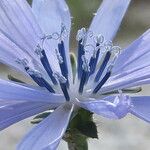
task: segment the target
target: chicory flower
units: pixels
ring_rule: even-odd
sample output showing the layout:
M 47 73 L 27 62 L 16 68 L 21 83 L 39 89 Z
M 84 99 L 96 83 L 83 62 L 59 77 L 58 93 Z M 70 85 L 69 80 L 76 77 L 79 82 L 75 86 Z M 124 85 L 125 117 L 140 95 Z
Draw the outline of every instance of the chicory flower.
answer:
M 124 117 L 130 113 L 148 122 L 150 121 L 149 107 L 150 105 L 149 96 L 137 96 L 127 95 L 123 92 L 134 92 L 133 87 L 150 83 L 150 63 L 149 59 L 150 51 L 150 29 L 146 32 L 129 46 L 121 51 L 119 46 L 114 46 L 111 42 L 115 36 L 124 15 L 129 5 L 130 0 L 114 0 L 113 3 L 109 0 L 103 0 L 102 4 L 98 10 L 88 30 L 84 28 L 78 31 L 77 38 L 78 44 L 77 67 L 72 65 L 70 61 L 69 46 L 69 37 L 71 25 L 71 18 L 68 7 L 64 0 L 33 0 L 32 9 L 25 0 L 0 0 L 0 62 L 9 66 L 17 71 L 21 72 L 32 79 L 38 86 L 31 85 L 24 83 L 13 82 L 0 79 L 0 131 L 15 123 L 26 118 L 47 110 L 54 110 L 51 114 L 42 121 L 28 133 L 19 145 L 17 150 L 41 150 L 56 149 L 66 130 L 69 122 L 78 111 L 80 107 L 107 118 L 114 119 L 119 119 Z

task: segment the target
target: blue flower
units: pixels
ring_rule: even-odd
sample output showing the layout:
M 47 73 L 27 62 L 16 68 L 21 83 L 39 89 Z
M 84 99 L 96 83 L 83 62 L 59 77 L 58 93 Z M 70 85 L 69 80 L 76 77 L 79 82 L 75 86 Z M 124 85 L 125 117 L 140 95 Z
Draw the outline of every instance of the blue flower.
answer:
M 70 61 L 69 48 L 69 37 L 71 25 L 71 18 L 68 7 L 64 0 L 33 0 L 32 9 L 25 0 L 0 0 L 0 62 L 5 64 L 22 73 L 36 82 L 38 86 L 4 80 L 0 79 L 0 130 L 1 130 L 21 120 L 47 110 L 54 110 L 54 112 L 46 118 L 30 131 L 18 146 L 18 150 L 39 150 L 56 149 L 67 128 L 71 115 L 81 107 L 104 117 L 112 119 L 119 119 L 124 117 L 130 113 L 150 123 L 150 110 L 149 112 L 150 101 L 148 96 L 136 96 L 123 94 L 126 92 L 134 92 L 134 87 L 150 83 L 150 30 L 146 32 L 129 46 L 121 51 L 119 46 L 114 46 L 111 42 L 115 36 L 124 15 L 131 0 L 114 0 L 113 3 L 109 0 L 103 0 L 101 7 L 98 10 L 88 30 L 84 28 L 78 31 L 77 37 L 78 45 L 78 50 L 76 76 L 74 80 Z

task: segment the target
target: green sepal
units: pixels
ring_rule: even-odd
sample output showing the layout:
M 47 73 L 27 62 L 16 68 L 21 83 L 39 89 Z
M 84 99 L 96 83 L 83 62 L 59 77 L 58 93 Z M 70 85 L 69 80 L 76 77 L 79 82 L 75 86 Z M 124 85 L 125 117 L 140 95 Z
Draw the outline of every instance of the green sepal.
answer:
M 80 108 L 77 112 L 74 113 L 77 115 L 73 115 L 73 117 L 69 124 L 66 132 L 63 138 L 68 144 L 68 149 L 71 150 L 88 150 L 88 144 L 87 142 L 88 138 L 98 138 L 97 129 L 96 125 L 93 121 L 93 113 L 84 109 Z
M 20 83 L 26 83 L 22 81 L 12 76 L 13 75 L 9 75 L 7 76 L 9 80 Z
M 77 129 L 84 135 L 90 138 L 98 138 L 97 126 L 96 125 L 93 121 L 87 121 L 83 123 L 78 125 Z
M 30 5 L 32 4 L 32 0 L 27 0 Z
M 78 125 L 79 124 L 84 123 L 86 121 L 91 121 L 92 119 L 92 113 L 86 110 L 81 108 L 82 109 L 79 109 L 76 115 L 77 116 L 74 116 L 69 125 L 69 128 L 76 129 Z
M 126 93 L 131 94 L 138 93 L 142 91 L 142 87 L 137 87 L 133 88 L 129 88 L 120 90 L 123 92 L 121 93 Z M 116 90 L 117 91 L 113 91 L 102 94 L 105 95 L 118 94 L 120 92 Z
M 88 138 L 98 138 L 97 129 L 96 125 L 93 121 L 93 113 L 91 113 L 91 112 L 84 109 L 79 109 L 77 114 L 71 121 L 68 128 L 70 131 L 73 130 L 78 130 L 79 133 L 87 137 Z
M 41 122 L 42 121 L 44 120 L 42 119 L 35 119 L 30 122 L 32 124 L 37 124 Z
M 35 116 L 31 122 L 32 124 L 36 124 L 40 123 L 40 122 L 51 114 L 51 112 L 49 111 L 48 111 L 38 114 L 36 117 Z

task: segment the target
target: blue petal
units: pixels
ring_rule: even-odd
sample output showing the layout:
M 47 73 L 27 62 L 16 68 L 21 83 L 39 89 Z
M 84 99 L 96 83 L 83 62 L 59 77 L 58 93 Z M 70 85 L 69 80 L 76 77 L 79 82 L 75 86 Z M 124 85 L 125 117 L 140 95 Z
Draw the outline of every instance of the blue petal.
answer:
M 45 34 L 50 35 L 53 33 L 60 33 L 61 31 L 61 26 L 62 22 L 66 27 L 68 32 L 69 31 L 70 33 L 71 19 L 68 7 L 65 1 L 66 0 L 33 0 L 32 4 L 32 8 L 33 12 L 37 19 L 41 27 Z
M 81 107 L 90 111 L 97 114 L 110 119 L 120 119 L 126 116 L 129 111 L 130 105 L 130 101 L 129 97 L 125 96 L 120 96 L 114 97 L 116 96 L 111 96 L 104 99 L 98 100 L 96 100 L 79 101 L 76 103 Z
M 35 15 L 39 23 L 39 24 L 43 30 L 44 34 L 49 35 L 55 34 L 56 33 L 60 34 L 61 32 L 61 28 L 62 22 L 65 27 L 66 27 L 68 36 L 64 39 L 65 48 L 67 60 L 68 68 L 69 68 L 69 72 L 71 75 L 71 68 L 69 52 L 69 37 L 71 25 L 71 18 L 70 14 L 69 9 L 65 1 L 66 0 L 33 0 L 32 7 L 33 12 Z M 55 53 L 55 49 L 59 48 L 58 47 L 58 40 L 49 40 L 50 46 L 48 50 L 46 52 L 48 55 L 49 57 L 49 51 Z M 50 56 L 49 59 L 52 64 L 52 62 L 51 58 Z
M 100 34 L 104 36 L 107 41 L 112 41 L 115 36 L 118 29 L 124 16 L 127 9 L 131 0 L 113 0 L 113 2 L 109 0 L 103 0 L 103 1 L 100 7 L 97 11 L 96 16 L 95 16 L 89 29 L 91 31 L 95 34 L 93 35 L 98 35 Z
M 150 96 L 139 96 L 137 97 L 131 97 L 132 106 L 131 110 L 131 114 L 132 114 L 145 121 L 150 123 Z
M 41 35 L 42 33 L 38 27 L 33 16 L 32 14 L 31 16 L 31 10 L 26 1 L 18 0 L 10 1 L 6 1 L 2 0 L 1 2 L 0 0 L 0 47 L 2 50 L 0 53 L 1 56 L 0 59 L 1 62 L 18 69 L 23 72 L 23 69 L 21 69 L 22 66 L 19 67 L 15 60 L 20 59 L 27 59 L 29 63 L 29 66 L 34 69 L 35 64 L 41 68 L 40 64 L 39 59 L 35 54 L 35 50 L 37 43 L 38 45 L 40 35 L 38 34 L 37 29 L 38 28 Z M 35 33 L 35 29 L 37 33 L 36 35 Z
M 150 83 L 150 63 L 149 59 L 150 55 L 150 42 L 149 44 L 150 36 L 150 30 L 149 30 L 146 32 L 140 37 L 135 41 L 121 53 L 117 60 L 113 69 L 112 76 L 104 86 L 101 91 L 102 92 L 107 92 L 113 90 L 122 89 L 120 88 L 125 88 L 142 85 Z
M 141 68 L 136 70 L 132 72 L 133 71 L 129 72 L 124 72 L 124 75 L 122 77 L 118 78 L 113 77 L 108 80 L 107 82 L 102 88 L 100 92 L 101 93 L 117 90 L 121 89 L 126 88 L 142 85 L 150 83 L 150 66 L 146 66 L 148 67 Z
M 117 119 L 117 117 L 114 112 L 110 111 L 108 107 L 110 105 L 111 107 L 111 103 L 101 100 L 92 100 L 94 101 L 80 102 L 79 106 L 80 104 L 80 108 L 81 107 L 90 111 L 97 114 L 107 118 L 113 119 Z
M 38 44 L 41 44 L 41 39 L 44 35 L 35 18 L 31 10 L 31 8 L 27 2 L 26 0 L 15 0 L 11 1 L 1 0 L 0 3 L 0 32 L 4 35 L 12 42 L 14 43 L 12 44 L 16 46 L 20 49 L 19 50 L 15 52 L 18 53 L 18 51 L 26 53 L 26 55 L 19 55 L 21 60 L 23 56 L 26 59 L 30 62 L 31 60 L 37 65 L 41 68 L 40 60 L 36 53 L 35 52 L 36 49 Z M 54 68 L 58 70 L 59 66 L 56 62 L 56 58 L 53 56 L 54 54 L 50 52 L 51 60 L 51 61 L 56 63 L 54 63 Z M 26 56 L 27 55 L 28 55 L 27 59 Z M 30 57 L 29 61 L 28 57 Z
M 89 28 L 89 32 L 91 33 L 92 32 L 94 36 L 95 37 L 101 35 L 104 37 L 104 41 L 113 41 L 113 39 L 115 36 L 118 30 L 122 20 L 129 5 L 131 0 L 113 0 L 113 2 L 109 0 L 103 0 L 102 4 L 101 5 L 95 14 L 97 14 L 96 15 L 93 20 Z M 93 47 L 92 49 L 88 46 L 86 55 L 87 59 L 91 59 L 90 58 L 93 53 Z M 86 44 L 95 46 L 95 40 L 89 36 L 88 36 Z M 100 55 L 99 57 L 99 61 L 101 59 Z
M 34 17 L 31 15 L 31 11 L 26 1 L 18 0 L 9 1 L 5 0 L 1 0 L 0 3 L 0 31 L 13 42 L 21 49 L 25 51 L 31 55 L 31 56 L 37 60 L 34 53 L 34 49 L 36 46 L 40 36 L 42 36 L 42 31 L 41 33 L 40 29 L 35 21 Z M 36 31 L 36 33 L 34 29 L 36 29 L 38 28 L 38 32 Z M 26 13 L 27 11 L 28 13 Z
M 94 18 L 91 25 L 89 30 L 94 32 L 96 34 L 100 34 L 104 36 L 106 40 L 113 40 L 114 36 L 115 36 L 118 29 L 123 18 L 131 0 L 114 0 L 113 3 L 109 0 L 103 0 L 103 2 L 99 9 L 98 10 L 95 17 Z
M 18 101 L 35 102 L 44 102 L 49 103 L 60 104 L 64 102 L 65 101 L 63 96 L 58 94 L 53 94 L 42 88 L 40 88 L 28 85 L 11 82 L 0 79 L 0 99 L 3 100 L 7 100 L 12 101 L 14 100 Z
M 150 58 L 150 29 L 149 29 L 142 35 L 130 45 L 125 49 L 123 51 L 119 56 L 113 69 L 113 74 L 117 76 L 117 75 L 122 76 L 126 72 L 137 70 L 137 69 L 145 67 L 150 65 L 149 56 Z
M 36 103 L 34 102 L 19 102 L 13 101 L 14 102 L 10 101 L 5 102 L 7 101 L 1 101 L 0 99 L 0 130 L 2 130 L 9 126 L 26 118 L 34 115 L 49 109 L 55 108 L 57 107 L 53 104 L 48 103 L 46 104 L 45 102 L 45 104 L 37 102 Z
M 17 149 L 18 150 L 26 150 L 30 149 L 35 150 L 56 150 L 57 147 L 61 139 L 64 134 L 66 129 L 69 122 L 69 120 L 73 110 L 73 106 L 72 106 L 69 104 L 65 104 L 56 109 L 55 111 L 44 120 L 40 123 L 28 133 L 19 145 Z
M 27 58 L 29 61 L 29 66 L 32 68 L 34 68 L 34 66 L 32 62 L 32 58 L 27 54 L 23 51 L 11 41 L 7 38 L 4 34 L 0 33 L 0 50 L 1 48 L 0 55 L 0 62 L 16 70 L 17 71 L 21 71 L 23 74 L 27 75 L 27 74 L 22 66 L 15 61 L 19 58 L 22 59 Z

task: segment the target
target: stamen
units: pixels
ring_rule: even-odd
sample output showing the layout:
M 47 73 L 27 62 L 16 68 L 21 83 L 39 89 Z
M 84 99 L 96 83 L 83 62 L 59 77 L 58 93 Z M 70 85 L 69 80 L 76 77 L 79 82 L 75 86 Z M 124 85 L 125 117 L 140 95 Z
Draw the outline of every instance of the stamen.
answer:
M 84 55 L 82 57 L 83 64 L 82 67 L 82 74 L 79 87 L 79 93 L 82 94 L 83 93 L 84 85 L 87 83 L 89 75 L 90 69 L 88 60 L 86 59 Z
M 46 39 L 50 39 L 59 40 L 60 43 L 58 43 L 58 50 L 54 50 L 56 51 L 56 55 L 58 59 L 61 71 L 63 76 L 67 79 L 67 84 L 69 88 L 68 75 L 68 69 L 66 57 L 65 50 L 64 41 L 63 43 L 64 37 L 65 39 L 68 35 L 68 32 L 65 25 L 62 22 L 61 24 L 61 32 L 59 33 L 56 32 L 50 35 L 46 36 L 43 39 L 42 37 L 43 42 L 42 45 L 44 45 L 44 42 Z M 48 62 L 48 60 L 45 53 L 43 49 L 39 48 L 42 54 L 41 60 L 43 65 L 45 69 L 48 73 L 54 84 L 58 84 L 57 83 L 52 74 L 53 74 L 52 70 Z
M 103 61 L 96 75 L 94 82 L 98 82 L 104 71 L 110 59 L 111 53 L 110 51 L 107 51 Z
M 111 73 L 112 72 L 107 72 L 106 74 L 100 82 L 93 91 L 93 94 L 96 94 L 101 88 L 108 79 L 110 77 Z
M 93 91 L 93 94 L 96 94 L 106 82 L 109 78 L 111 75 L 112 70 L 114 63 L 112 63 L 112 65 L 111 63 L 107 69 L 107 71 L 105 75 L 95 88 Z
M 55 93 L 55 92 L 48 82 L 42 77 L 40 73 L 29 68 L 28 63 L 29 62 L 25 59 L 24 59 L 20 60 L 22 59 L 17 59 L 16 62 L 22 65 L 23 65 L 24 68 L 30 76 L 34 81 L 35 82 L 41 87 L 45 87 L 49 92 L 54 93 Z
M 61 62 L 59 61 L 61 63 L 59 63 L 62 74 L 67 80 L 67 84 L 68 82 L 68 70 L 66 57 L 64 43 L 62 40 L 61 43 L 58 44 L 58 48 L 60 56 L 62 57 L 62 61 Z
M 106 41 L 104 44 L 106 51 L 111 51 L 113 48 L 114 47 L 112 41 Z
M 82 39 L 82 43 L 80 44 L 84 45 L 85 45 L 85 44 L 87 37 L 87 32 L 85 28 L 83 28 L 79 30 L 78 31 L 76 38 L 77 41 L 81 41 Z
M 28 63 L 29 62 L 25 59 L 21 60 L 20 59 L 16 60 L 16 62 L 24 66 L 24 68 L 33 80 L 41 87 L 43 87 L 47 88 L 48 91 L 52 93 L 56 93 L 55 92 L 48 82 L 44 79 L 43 78 L 40 73 L 29 68 Z
M 100 49 L 96 50 L 94 50 L 94 53 L 90 60 L 89 67 L 90 65 L 91 70 L 90 71 L 90 75 L 92 75 L 95 71 L 97 63 L 99 57 Z
M 100 33 L 99 35 L 94 37 L 95 41 L 95 43 L 102 44 L 104 41 L 104 35 L 103 37 Z
M 62 22 L 61 24 L 61 30 L 60 39 L 62 40 L 68 36 L 68 32 L 66 27 Z
M 78 67 L 77 65 L 78 73 L 78 79 L 80 79 L 82 74 L 82 61 L 81 56 L 85 54 L 84 47 L 81 43 L 82 43 L 82 41 L 81 39 L 78 43 Z
M 82 64 L 82 69 L 87 72 L 91 71 L 90 70 L 88 59 L 84 56 L 86 55 L 83 55 L 82 58 L 83 66 Z
M 16 59 L 16 62 L 24 67 L 27 67 L 29 62 L 28 61 L 28 60 L 24 58 L 25 59 L 18 59 L 20 58 Z
M 27 72 L 36 83 L 41 87 L 45 87 L 49 92 L 54 93 L 56 92 L 54 90 L 49 83 L 44 79 L 40 73 L 31 69 L 29 69 L 25 71 L 27 71 Z
M 96 67 L 98 60 L 100 52 L 100 48 L 102 44 L 104 41 L 104 37 L 102 35 L 98 35 L 100 36 L 97 36 L 95 40 L 96 44 L 96 48 L 93 53 L 93 56 L 91 57 L 89 65 L 91 70 L 90 71 L 90 75 L 94 73 L 96 69 Z
M 119 55 L 121 51 L 121 47 L 117 46 L 113 46 L 112 48 L 113 54 L 114 52 L 117 57 Z
M 54 77 L 59 81 L 61 89 L 65 97 L 66 101 L 70 101 L 70 97 L 67 89 L 67 79 L 63 76 L 56 72 L 56 73 L 53 74 Z
M 60 39 L 60 35 L 56 32 L 55 32 L 50 35 L 43 35 L 45 36 L 41 37 L 42 43 L 43 46 L 45 44 L 43 43 L 47 40 L 51 40 L 50 39 L 56 40 Z
M 59 62 L 59 64 L 62 64 L 63 63 L 63 59 L 58 50 L 56 48 L 55 51 L 57 58 Z
M 88 77 L 88 73 L 84 70 L 83 69 L 82 74 L 79 87 L 79 93 L 82 94 L 83 92 L 84 86 L 86 82 Z
M 32 70 L 28 68 L 25 68 L 25 69 L 30 76 L 39 86 L 44 87 L 44 85 L 40 82 L 39 78 L 42 76 L 36 72 L 35 74 L 35 71 Z
M 85 53 L 84 48 L 85 40 L 87 35 L 86 30 L 87 29 L 83 28 L 82 29 L 78 31 L 76 39 L 77 39 L 78 43 L 78 63 L 76 64 L 78 64 L 77 68 L 78 72 L 78 79 L 81 79 L 82 71 L 82 65 L 83 61 L 82 63 L 82 57 Z
M 57 81 L 56 80 L 53 76 L 53 72 L 50 65 L 47 57 L 44 49 L 41 49 L 38 45 L 37 48 L 35 52 L 40 56 L 40 59 L 43 66 L 51 79 L 54 85 L 57 85 Z
M 60 40 L 60 41 L 67 37 L 68 36 L 68 32 L 66 27 L 62 22 L 61 24 L 61 32 L 60 33 L 56 32 L 53 33 L 49 35 L 44 35 L 41 39 L 43 42 L 44 44 L 44 41 L 48 39 L 48 40 L 51 39 L 56 40 Z

